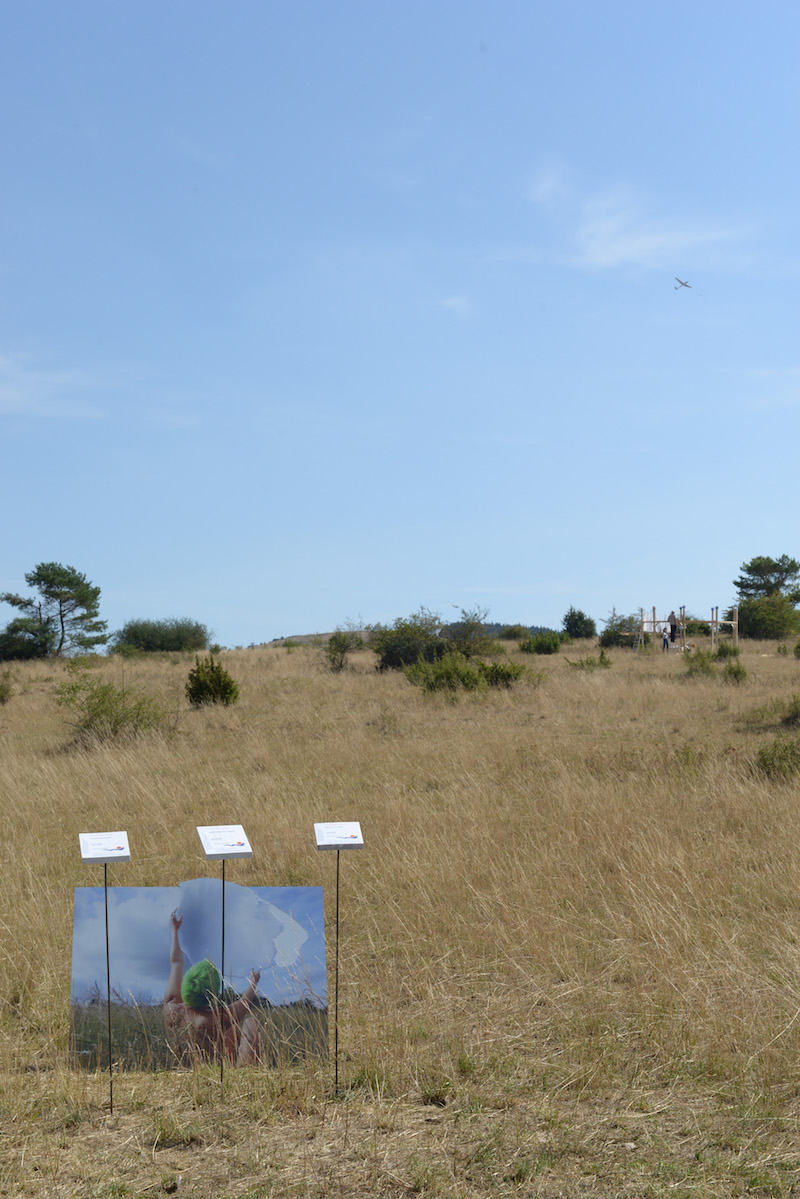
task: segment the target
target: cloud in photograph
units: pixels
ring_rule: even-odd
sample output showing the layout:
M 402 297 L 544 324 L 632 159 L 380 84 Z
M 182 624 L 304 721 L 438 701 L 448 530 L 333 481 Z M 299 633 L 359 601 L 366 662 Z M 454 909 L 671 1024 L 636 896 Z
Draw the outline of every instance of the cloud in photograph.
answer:
M 327 999 L 322 888 L 251 888 L 225 883 L 225 978 L 236 990 L 245 990 L 252 967 L 262 971 L 258 990 L 276 1004 L 311 997 L 323 1005 Z M 161 1001 L 168 976 L 171 933 L 170 914 L 175 909 L 183 918 L 179 936 L 186 968 L 207 956 L 219 966 L 222 951 L 221 880 L 206 878 L 192 880 L 170 888 L 109 888 L 109 933 L 112 993 L 149 1005 Z M 93 993 L 106 997 L 105 907 L 103 887 L 75 889 L 72 980 L 72 998 L 77 1001 Z

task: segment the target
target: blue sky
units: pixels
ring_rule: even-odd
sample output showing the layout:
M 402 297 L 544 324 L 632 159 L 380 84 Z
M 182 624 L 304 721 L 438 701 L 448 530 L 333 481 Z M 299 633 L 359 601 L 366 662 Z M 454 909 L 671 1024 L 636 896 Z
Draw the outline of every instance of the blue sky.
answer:
M 324 933 L 323 893 L 321 887 L 244 887 L 226 882 L 225 980 L 238 990 L 245 991 L 252 967 L 261 971 L 258 991 L 275 1003 L 290 1002 L 313 995 L 322 1005 L 328 1001 Z M 146 1003 L 161 1003 L 170 969 L 169 961 L 171 938 L 170 914 L 175 908 L 183 919 L 179 935 L 187 967 L 207 957 L 219 967 L 221 960 L 221 879 L 200 878 L 167 888 L 136 888 L 114 887 L 109 889 L 109 942 L 112 992 Z M 82 999 L 96 986 L 105 999 L 107 988 L 104 888 L 75 888 L 71 998 Z
M 488 607 L 491 620 L 558 626 L 571 603 L 600 621 L 609 611 L 686 606 L 698 615 L 730 602 L 741 563 L 756 555 L 800 555 L 794 504 L 800 382 L 797 110 L 800 9 L 788 2 L 623 3 L 460 0 L 118 3 L 45 1 L 5 5 L 0 63 L 0 427 L 4 520 L 0 591 L 25 591 L 24 574 L 43 560 L 72 564 L 102 589 L 101 613 L 113 631 L 130 618 L 188 616 L 206 623 L 226 646 L 395 618 L 420 608 Z

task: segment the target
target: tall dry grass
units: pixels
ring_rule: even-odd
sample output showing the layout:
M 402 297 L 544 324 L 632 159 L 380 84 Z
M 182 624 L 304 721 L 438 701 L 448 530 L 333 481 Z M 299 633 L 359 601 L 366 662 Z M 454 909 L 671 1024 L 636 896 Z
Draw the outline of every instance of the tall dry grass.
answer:
M 800 691 L 800 663 L 762 645 L 744 647 L 745 685 L 687 676 L 681 656 L 611 651 L 612 669 L 582 672 L 567 665 L 582 649 L 541 660 L 544 682 L 458 700 L 426 697 L 398 674 L 378 675 L 368 651 L 355 656 L 351 670 L 332 675 L 319 648 L 239 650 L 223 657 L 243 697 L 237 707 L 188 710 L 181 691 L 193 659 L 179 657 L 100 662 L 103 677 L 158 694 L 172 716 L 165 734 L 83 750 L 69 748 L 70 733 L 54 696 L 63 668 L 48 662 L 18 665 L 12 700 L 0 708 L 0 791 L 4 800 L 3 836 L 0 1109 L 7 1130 L 44 1120 L 41 1162 L 61 1137 L 71 1162 L 105 1098 L 105 1079 L 71 1073 L 67 1062 L 72 890 L 103 879 L 79 862 L 79 831 L 128 829 L 134 860 L 112 870 L 112 885 L 167 885 L 208 873 L 195 825 L 241 821 L 255 849 L 252 861 L 230 864 L 228 877 L 243 884 L 322 884 L 331 922 L 335 861 L 314 849 L 314 821 L 360 819 L 367 849 L 343 855 L 340 1002 L 340 1099 L 331 1099 L 332 1067 L 313 1063 L 292 1074 L 233 1075 L 217 1148 L 251 1145 L 229 1194 L 325 1194 L 316 1166 L 300 1170 L 291 1120 L 312 1109 L 340 1132 L 355 1095 L 384 1113 L 368 1133 L 394 1145 L 377 1174 L 358 1173 L 332 1193 L 384 1192 L 413 1193 L 469 1194 L 546 1184 L 581 1157 L 553 1116 L 554 1105 L 570 1104 L 575 1128 L 592 1113 L 648 1104 L 648 1095 L 680 1095 L 676 1128 L 714 1100 L 749 1119 L 783 1121 L 796 1110 L 800 1040 L 800 781 L 773 782 L 755 769 L 756 754 L 780 728 L 780 705 Z M 214 1079 L 192 1076 L 120 1076 L 115 1087 L 122 1118 L 152 1120 L 156 1145 L 184 1150 L 215 1139 L 203 1111 L 213 1102 Z M 292 1143 L 291 1187 L 259 1191 L 251 1139 L 266 1110 Z M 406 1138 L 419 1104 L 453 1115 L 446 1151 L 432 1142 L 415 1158 Z M 16 1152 L 6 1167 L 9 1189 L 34 1187 Z M 538 1141 L 503 1114 L 511 1109 L 537 1113 Z M 797 1181 L 795 1150 L 783 1146 L 781 1181 Z M 196 1193 L 221 1193 L 211 1164 L 197 1179 Z M 177 1130 L 158 1132 L 173 1106 L 184 1113 Z M 592 1164 L 600 1195 L 617 1184 Z M 744 1188 L 747 1160 L 728 1177 Z M 713 1194 L 721 1166 L 703 1177 Z

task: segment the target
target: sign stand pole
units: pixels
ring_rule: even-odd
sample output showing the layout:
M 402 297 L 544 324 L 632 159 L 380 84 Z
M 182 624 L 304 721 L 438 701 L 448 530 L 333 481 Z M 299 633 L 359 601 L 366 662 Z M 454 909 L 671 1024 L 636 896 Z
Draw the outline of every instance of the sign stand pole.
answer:
M 339 1004 L 340 879 L 340 850 L 345 849 L 357 849 L 365 847 L 359 822 L 329 822 L 314 824 L 316 841 L 318 850 L 336 850 L 336 892 L 335 923 L 336 937 L 335 960 L 334 1027 L 334 1051 L 335 1091 L 338 1092 L 339 1066 L 338 1056 Z
M 107 1021 L 109 1088 L 109 1106 L 111 1116 L 114 1110 L 113 1093 L 113 1054 L 111 998 L 110 947 L 108 900 L 108 862 L 130 861 L 130 850 L 126 831 L 125 832 L 99 833 L 79 834 L 79 842 L 82 862 L 104 864 L 104 874 L 105 932 L 107 976 Z
M 110 1114 L 113 1115 L 113 1055 L 112 1032 L 111 1005 L 110 958 L 110 947 L 108 913 L 108 882 L 107 863 L 104 864 L 105 927 L 107 970 L 107 1020 L 109 1067 L 109 1084 Z
M 221 941 L 221 960 L 220 964 L 221 992 L 218 1011 L 219 1015 L 219 1034 L 220 1078 L 221 1096 L 224 1101 L 224 1069 L 225 1047 L 224 1023 L 225 1001 L 225 912 L 226 858 L 252 858 L 252 849 L 241 825 L 224 825 L 222 826 L 197 826 L 197 831 L 207 860 L 222 860 Z
M 339 999 L 339 914 L 340 884 L 340 852 L 337 848 L 336 893 L 336 939 L 335 962 L 335 1002 L 334 1025 L 335 1057 L 335 1089 L 338 1093 L 338 1021 Z
M 222 858 L 222 891 L 221 930 L 221 964 L 220 968 L 222 989 L 221 998 L 222 1005 L 221 1014 L 224 1010 L 225 976 L 224 968 L 225 960 L 225 859 Z M 220 1022 L 220 1077 L 221 1097 L 224 1101 L 224 1070 L 225 1038 L 221 1017 Z

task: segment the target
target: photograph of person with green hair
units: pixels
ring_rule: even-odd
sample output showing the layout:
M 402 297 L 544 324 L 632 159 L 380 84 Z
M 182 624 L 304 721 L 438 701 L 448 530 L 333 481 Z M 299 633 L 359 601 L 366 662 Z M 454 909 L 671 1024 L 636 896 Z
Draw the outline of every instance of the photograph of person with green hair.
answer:
M 228 1061 L 240 1065 L 250 1065 L 259 1061 L 261 1049 L 260 1025 L 256 1017 L 249 1014 L 260 978 L 260 971 L 251 968 L 249 986 L 236 1002 L 223 1002 L 221 976 L 211 960 L 204 959 L 184 972 L 184 955 L 180 945 L 179 932 L 183 919 L 174 909 L 170 915 L 171 930 L 170 971 L 163 1002 L 165 1025 L 178 1058 L 198 1054 L 210 1058 L 223 1053 Z
M 225 882 L 225 931 L 223 956 L 222 880 L 208 877 L 188 880 L 171 887 L 121 887 L 75 888 L 71 1000 L 71 1043 L 73 1062 L 89 1069 L 106 1068 L 109 1058 L 109 1007 L 114 1060 L 130 1069 L 184 1068 L 199 1060 L 265 1067 L 327 1053 L 327 981 L 323 895 L 321 887 L 251 887 Z M 110 956 L 106 958 L 106 929 Z

